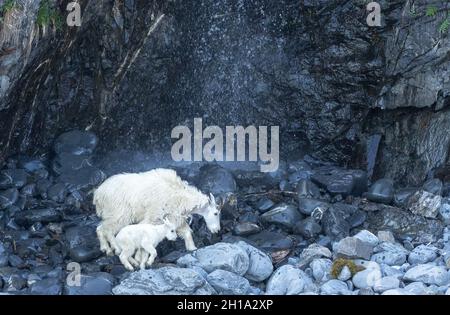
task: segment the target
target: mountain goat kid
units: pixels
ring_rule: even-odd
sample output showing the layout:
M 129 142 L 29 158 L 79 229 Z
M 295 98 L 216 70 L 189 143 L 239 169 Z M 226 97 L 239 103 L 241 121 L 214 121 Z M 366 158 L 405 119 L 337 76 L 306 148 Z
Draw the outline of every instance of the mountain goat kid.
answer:
M 220 229 L 220 212 L 217 207 L 214 196 L 209 197 L 179 177 L 174 170 L 166 169 L 155 169 L 147 172 L 132 174 L 120 174 L 111 177 L 98 187 L 94 194 L 93 202 L 96 207 L 96 213 L 103 220 L 96 230 L 100 243 L 101 250 L 110 255 L 114 254 L 111 247 L 117 252 L 121 251 L 115 240 L 115 236 L 120 229 L 128 225 L 137 223 L 156 224 L 167 215 L 176 218 L 188 217 L 196 213 L 203 217 L 209 230 L 213 233 L 217 233 Z M 192 236 L 192 232 L 186 220 L 175 220 L 177 234 L 184 239 L 187 250 L 192 251 L 196 249 Z
M 117 244 L 120 248 L 121 252 L 118 252 L 120 260 L 127 270 L 133 271 L 134 270 L 133 266 L 138 267 L 139 265 L 141 270 L 144 270 L 146 266 L 152 265 L 157 255 L 156 247 L 165 238 L 172 241 L 176 240 L 177 236 L 176 231 L 176 225 L 165 219 L 163 224 L 156 225 L 150 224 L 144 224 L 128 225 L 120 230 L 116 237 Z M 131 257 L 136 253 L 135 258 Z

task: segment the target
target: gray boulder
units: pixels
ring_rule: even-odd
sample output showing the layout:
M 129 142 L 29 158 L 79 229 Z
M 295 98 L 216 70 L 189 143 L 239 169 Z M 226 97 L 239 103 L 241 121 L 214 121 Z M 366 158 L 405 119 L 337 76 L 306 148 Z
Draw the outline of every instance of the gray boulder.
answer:
M 404 278 L 405 281 L 417 281 L 422 282 L 429 285 L 434 284 L 439 286 L 448 285 L 450 282 L 450 275 L 448 271 L 445 267 L 441 266 L 437 266 L 430 264 L 421 264 L 410 269 L 405 273 Z
M 345 282 L 338 280 L 334 279 L 328 281 L 321 286 L 320 290 L 320 294 L 323 295 L 349 295 L 353 292 L 349 290 L 348 286 Z
M 198 249 L 198 250 L 193 253 L 193 257 L 197 259 L 200 267 L 209 273 L 217 269 L 220 269 L 232 272 L 242 276 L 247 273 L 250 265 L 250 261 L 249 256 L 243 248 L 235 244 L 223 243 L 216 243 L 216 244 Z
M 424 264 L 432 261 L 436 259 L 437 257 L 437 251 L 438 249 L 434 247 L 425 245 L 419 245 L 410 253 L 408 258 L 408 262 L 413 265 L 418 264 Z
M 268 280 L 266 290 L 266 294 L 271 295 L 297 295 L 304 292 L 314 292 L 318 290 L 313 283 L 312 280 L 305 272 L 298 268 L 291 265 L 284 265 L 276 270 Z
M 206 278 L 208 282 L 219 294 L 228 295 L 243 295 L 248 293 L 250 289 L 250 285 L 248 280 L 241 276 L 235 274 L 231 272 L 223 270 L 216 270 L 211 273 Z
M 359 238 L 353 237 L 347 237 L 338 242 L 333 248 L 335 252 L 337 257 L 341 257 L 351 259 L 361 258 L 366 259 L 370 259 L 374 247 L 371 243 L 364 241 Z
M 273 267 L 271 258 L 266 254 L 258 249 L 242 241 L 241 241 L 236 244 L 237 245 L 246 251 L 249 257 L 249 267 L 247 271 L 244 276 L 248 279 L 253 281 L 260 282 L 265 280 L 271 275 L 273 271 Z
M 163 267 L 159 269 L 142 270 L 131 274 L 111 291 L 116 295 L 208 295 L 215 294 L 216 292 L 201 274 L 194 270 L 189 268 Z

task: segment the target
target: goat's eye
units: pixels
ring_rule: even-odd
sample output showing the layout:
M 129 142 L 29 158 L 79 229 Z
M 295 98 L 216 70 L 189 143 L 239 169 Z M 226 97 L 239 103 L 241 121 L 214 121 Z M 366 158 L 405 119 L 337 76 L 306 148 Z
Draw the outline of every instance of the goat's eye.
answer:
M 176 231 L 172 230 L 170 231 L 173 233 Z
M 214 213 L 215 216 L 219 215 L 217 214 L 219 213 Z

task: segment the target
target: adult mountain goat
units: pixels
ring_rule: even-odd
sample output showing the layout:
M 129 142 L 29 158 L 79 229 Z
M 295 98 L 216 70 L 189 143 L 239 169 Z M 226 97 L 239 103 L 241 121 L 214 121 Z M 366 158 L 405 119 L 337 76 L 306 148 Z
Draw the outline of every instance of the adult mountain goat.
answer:
M 94 194 L 93 202 L 96 207 L 96 213 L 103 220 L 96 230 L 100 243 L 101 250 L 109 255 L 113 254 L 112 248 L 117 253 L 121 251 L 115 240 L 115 235 L 125 226 L 136 223 L 159 224 L 166 215 L 173 218 L 184 218 L 193 214 L 198 214 L 203 217 L 209 230 L 213 233 L 217 233 L 220 229 L 220 214 L 213 196 L 208 197 L 179 177 L 174 170 L 166 169 L 155 169 L 147 172 L 131 174 L 120 174 L 111 177 L 98 187 Z M 196 249 L 192 236 L 192 232 L 186 220 L 171 219 L 177 227 L 177 233 L 185 242 L 186 249 L 191 251 Z

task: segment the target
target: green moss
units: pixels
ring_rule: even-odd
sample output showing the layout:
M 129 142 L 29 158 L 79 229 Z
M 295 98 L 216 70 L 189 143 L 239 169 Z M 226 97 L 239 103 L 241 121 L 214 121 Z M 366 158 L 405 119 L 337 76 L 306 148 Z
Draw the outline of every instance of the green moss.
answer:
M 450 19 L 448 18 L 446 18 L 441 24 L 439 28 L 439 32 L 442 33 L 447 33 L 448 30 L 450 26 Z
M 429 6 L 431 7 L 427 7 L 426 12 L 426 16 L 429 17 L 433 17 L 437 14 L 438 10 L 438 8 L 434 6 Z
M 18 4 L 16 0 L 6 0 L 3 4 L 0 9 L 0 11 L 3 15 L 18 7 Z
M 39 10 L 38 10 L 36 22 L 39 27 L 47 27 L 51 25 L 53 25 L 57 30 L 61 29 L 62 25 L 62 17 L 60 13 L 54 8 L 51 5 L 49 0 L 42 0 L 40 4 Z
M 358 272 L 364 270 L 365 268 L 361 266 L 357 266 L 353 261 L 348 259 L 338 258 L 333 262 L 331 270 L 331 274 L 333 278 L 337 279 L 339 276 L 343 268 L 346 266 L 348 267 L 352 275 L 352 276 Z

